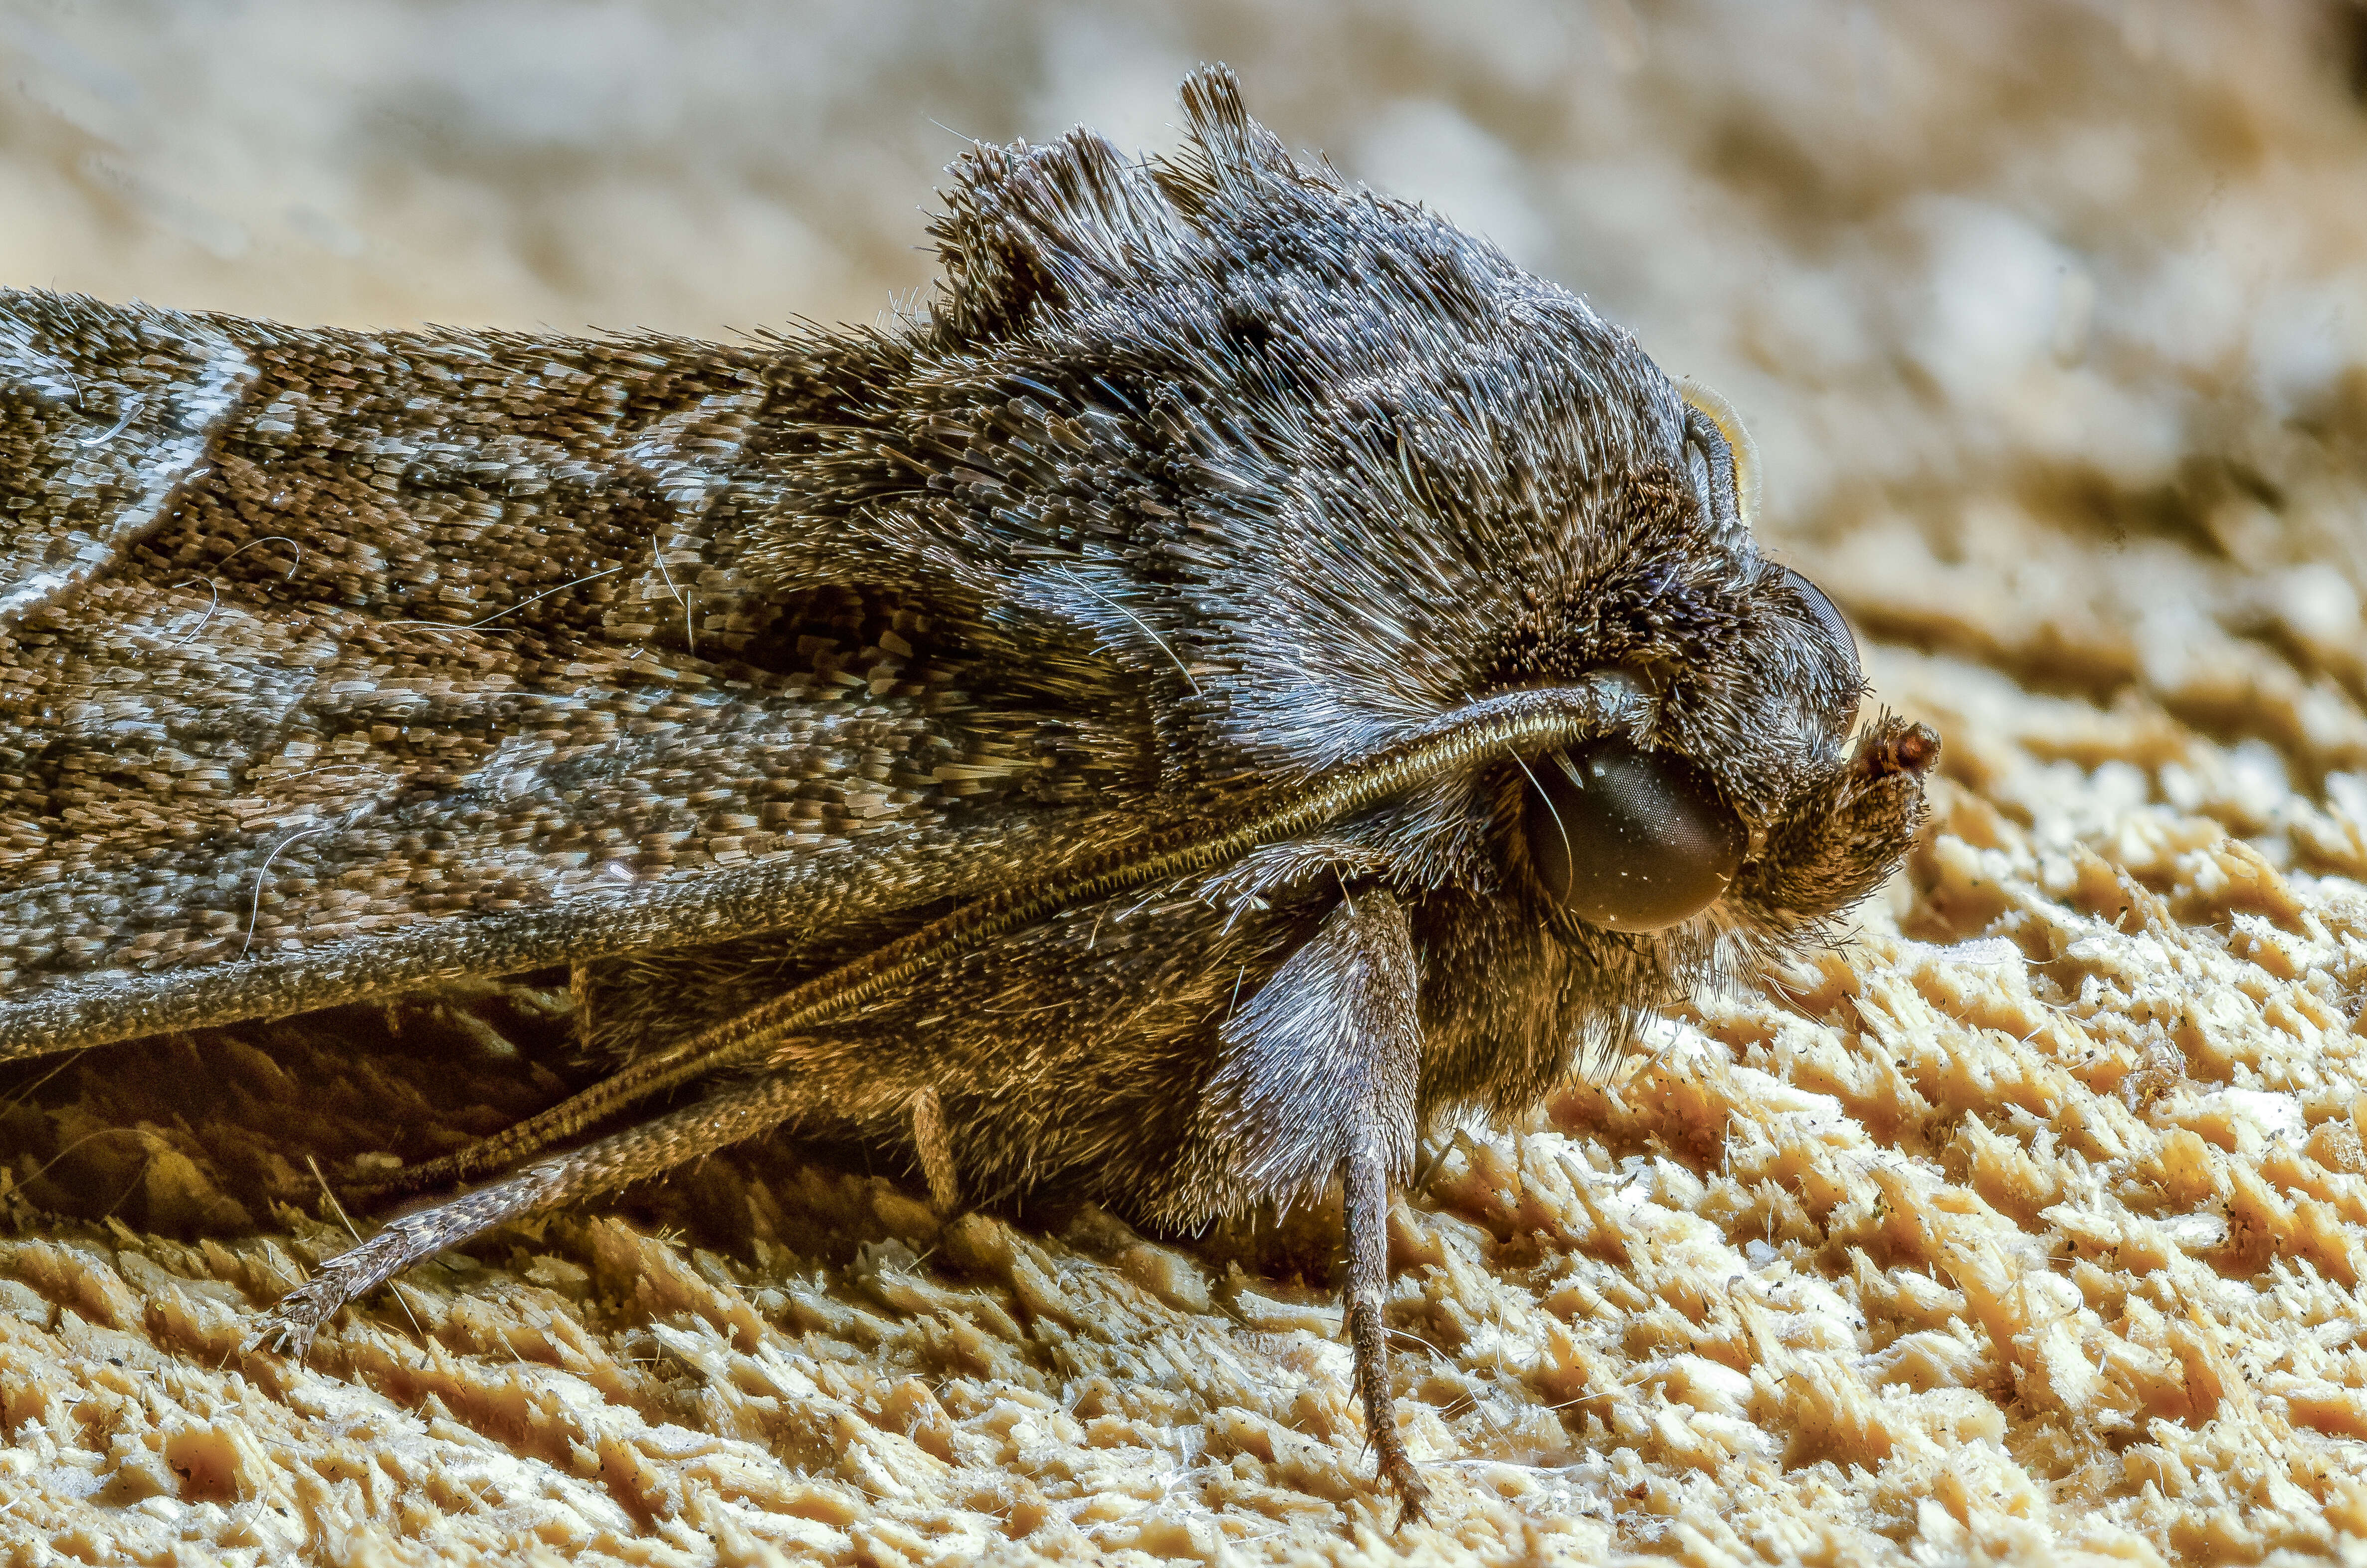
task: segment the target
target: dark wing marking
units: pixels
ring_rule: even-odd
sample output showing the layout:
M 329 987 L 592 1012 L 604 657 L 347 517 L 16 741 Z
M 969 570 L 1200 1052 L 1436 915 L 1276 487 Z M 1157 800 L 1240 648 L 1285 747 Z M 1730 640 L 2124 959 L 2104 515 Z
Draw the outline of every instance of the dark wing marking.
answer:
M 248 354 L 204 318 L 139 309 L 119 310 L 74 297 L 0 292 L 0 626 L 65 597 L 112 564 L 119 550 L 157 524 L 176 487 L 204 463 L 212 437 L 256 374 Z
M 961 893 L 995 873 L 983 843 L 1014 850 L 1060 827 L 1070 807 L 1141 772 L 1138 734 L 1060 708 L 1009 701 L 967 637 L 963 608 L 876 585 L 767 585 L 741 562 L 753 522 L 780 528 L 776 457 L 754 449 L 787 417 L 778 382 L 811 378 L 803 349 L 437 334 L 360 335 L 0 293 L 0 543 L 17 565 L 0 631 L 0 1054 L 318 1006 L 454 973 L 489 972 L 810 922 Z M 182 412 L 114 433 L 90 426 L 128 404 Z

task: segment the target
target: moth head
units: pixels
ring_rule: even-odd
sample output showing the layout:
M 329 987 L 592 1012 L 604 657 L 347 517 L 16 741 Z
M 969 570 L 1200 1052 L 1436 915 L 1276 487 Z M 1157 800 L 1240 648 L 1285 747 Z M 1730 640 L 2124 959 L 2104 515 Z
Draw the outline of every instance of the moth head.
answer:
M 1589 665 L 1625 671 L 1642 695 L 1644 710 L 1629 730 L 1522 758 L 1499 796 L 1509 877 L 1559 930 L 1646 937 L 1689 927 L 1781 937 L 1800 933 L 1867 893 L 1897 866 L 1922 815 L 1920 776 L 1939 752 L 1932 732 L 1886 716 L 1859 733 L 1863 678 L 1855 638 L 1843 613 L 1808 576 L 1760 556 L 1749 532 L 1757 503 L 1757 452 L 1732 405 L 1697 383 L 1679 384 L 1682 494 L 1671 499 L 1646 471 L 1637 482 L 1647 526 L 1604 531 L 1627 545 L 1604 551 L 1559 606 L 1546 610 L 1511 673 L 1539 676 Z
M 1623 737 L 1593 741 L 1520 761 L 1519 876 L 1556 926 L 1639 935 L 1662 932 L 1712 914 L 1750 917 L 1784 930 L 1837 913 L 1868 893 L 1897 867 L 1923 815 L 1921 776 L 1939 754 L 1939 739 L 1929 728 L 1886 715 L 1859 737 L 1845 760 L 1780 817 L 1757 826 L 1746 822 L 1710 771 L 1679 751 L 1644 748 Z
M 1735 409 L 1704 386 L 1672 384 L 1630 335 L 1444 219 L 1299 163 L 1244 113 L 1231 78 L 1215 70 L 1186 83 L 1187 144 L 1176 155 L 1138 163 L 1093 137 L 966 155 L 937 233 L 947 281 L 924 343 L 937 400 L 866 493 L 919 579 L 991 563 L 959 586 L 994 614 L 1125 670 L 1155 731 L 1161 790 L 1262 778 L 1312 780 L 1502 693 L 1614 678 L 1637 693 L 1628 722 L 1561 748 L 1489 756 L 1326 828 L 1326 843 L 1383 865 L 1398 888 L 1525 909 L 1615 970 L 1604 944 L 1671 952 L 1727 934 L 1792 940 L 1888 875 L 1907 848 L 1935 739 L 1886 720 L 1859 733 L 1863 679 L 1847 619 L 1808 578 L 1761 555 L 1751 536 L 1760 462 Z

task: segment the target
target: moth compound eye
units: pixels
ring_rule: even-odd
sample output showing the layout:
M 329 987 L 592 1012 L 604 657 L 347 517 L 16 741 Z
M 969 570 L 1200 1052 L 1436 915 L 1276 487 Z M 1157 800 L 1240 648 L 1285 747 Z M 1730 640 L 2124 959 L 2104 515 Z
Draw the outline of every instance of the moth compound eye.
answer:
M 1814 619 L 1827 631 L 1833 642 L 1846 653 L 1852 677 L 1862 680 L 1860 659 L 1852 631 L 1838 608 L 1812 581 L 1790 568 L 1782 568 L 1783 580 L 1806 608 Z
M 1580 921 L 1612 930 L 1646 933 L 1680 923 L 1704 909 L 1723 893 L 1740 866 L 1748 839 L 1742 824 L 1704 770 L 1673 753 L 1641 751 L 1623 741 L 1603 741 L 1566 753 L 1550 753 L 1529 764 L 1523 825 L 1530 862 L 1546 894 Z

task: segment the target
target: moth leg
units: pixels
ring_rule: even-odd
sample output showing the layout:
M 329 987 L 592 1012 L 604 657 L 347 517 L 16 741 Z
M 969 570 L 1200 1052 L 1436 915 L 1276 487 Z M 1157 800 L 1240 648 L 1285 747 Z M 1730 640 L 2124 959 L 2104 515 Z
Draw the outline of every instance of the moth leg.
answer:
M 1357 1387 L 1379 1476 L 1401 1500 L 1397 1529 L 1421 1519 L 1430 1493 L 1403 1446 L 1395 1419 L 1384 1310 L 1388 1277 L 1387 1218 L 1392 1187 L 1408 1175 L 1416 1145 L 1415 1100 L 1420 1066 L 1419 983 L 1407 916 L 1391 894 L 1376 889 L 1356 893 L 1333 920 L 1349 919 L 1354 959 L 1334 994 L 1362 1070 L 1340 1164 L 1347 1261 L 1344 1305 Z
M 959 1180 L 940 1098 L 934 1087 L 924 1087 L 913 1096 L 911 1105 L 912 1131 L 933 1206 L 942 1214 L 949 1214 L 958 1207 L 960 1194 Z
M 1376 1130 L 1368 1124 L 1357 1130 L 1359 1148 L 1343 1162 L 1343 1191 L 1348 1261 L 1344 1310 L 1353 1357 L 1353 1369 L 1368 1435 L 1376 1451 L 1376 1471 L 1401 1500 L 1397 1528 L 1421 1518 L 1429 1492 L 1407 1453 L 1395 1423 L 1383 1307 L 1387 1290 L 1389 1184 Z
M 593 1115 L 583 1112 L 581 1102 L 617 1076 L 614 1074 L 585 1091 L 450 1153 L 413 1164 L 355 1176 L 339 1183 L 347 1199 L 369 1204 L 435 1189 L 448 1189 L 547 1150 L 616 1115 L 619 1107 L 607 1106 Z M 823 1041 L 799 1037 L 781 1041 L 768 1059 L 776 1069 L 792 1063 L 801 1052 L 823 1047 Z
M 1407 909 L 1386 889 L 1366 884 L 1343 897 L 1319 928 L 1221 1028 L 1219 1062 L 1197 1107 L 1183 1165 L 1195 1182 L 1217 1182 L 1285 1204 L 1312 1199 L 1336 1176 L 1343 1186 L 1347 1253 L 1344 1312 L 1354 1359 L 1354 1380 L 1381 1480 L 1402 1500 L 1399 1526 L 1421 1517 L 1427 1493 L 1394 1426 L 1383 1311 L 1387 1272 L 1387 1219 L 1390 1192 L 1411 1173 L 1417 1144 L 1417 1101 L 1421 1056 L 1419 968 Z
M 657 1175 L 762 1131 L 811 1108 L 811 1089 L 799 1084 L 799 1075 L 776 1074 L 728 1085 L 696 1105 L 623 1131 L 583 1147 L 537 1163 L 505 1178 L 442 1203 L 396 1218 L 372 1238 L 326 1262 L 311 1279 L 284 1297 L 265 1318 L 251 1345 L 269 1342 L 301 1359 L 318 1329 L 340 1308 L 410 1267 L 493 1226 Z

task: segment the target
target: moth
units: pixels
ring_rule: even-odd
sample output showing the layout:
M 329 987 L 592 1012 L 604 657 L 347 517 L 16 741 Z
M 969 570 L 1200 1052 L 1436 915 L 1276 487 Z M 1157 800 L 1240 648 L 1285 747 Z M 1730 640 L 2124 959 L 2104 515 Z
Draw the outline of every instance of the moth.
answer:
M 1897 716 L 1858 724 L 1864 687 L 1847 622 L 1807 579 L 1760 554 L 1749 529 L 1752 461 L 1725 405 L 1661 374 L 1627 334 L 1443 219 L 1293 159 L 1217 67 L 1185 81 L 1184 150 L 1138 164 L 1091 134 L 965 153 L 933 233 L 945 275 L 933 306 L 887 325 L 744 340 L 312 330 L 19 290 L 0 302 L 0 1055 L 19 1057 L 566 966 L 583 1043 L 616 1066 L 590 1089 L 454 1155 L 403 1167 L 378 1189 L 448 1194 L 394 1220 L 280 1301 L 265 1326 L 298 1355 L 328 1315 L 413 1262 L 505 1220 L 593 1196 L 765 1131 L 866 1146 L 948 1209 L 1067 1192 L 1170 1233 L 1342 1192 L 1353 1373 L 1381 1480 L 1418 1516 L 1426 1490 L 1394 1426 L 1384 1323 L 1387 1205 L 1443 1118 L 1519 1113 L 1568 1074 L 1601 1066 L 1652 1010 L 1802 954 L 1902 861 L 1939 740 Z

